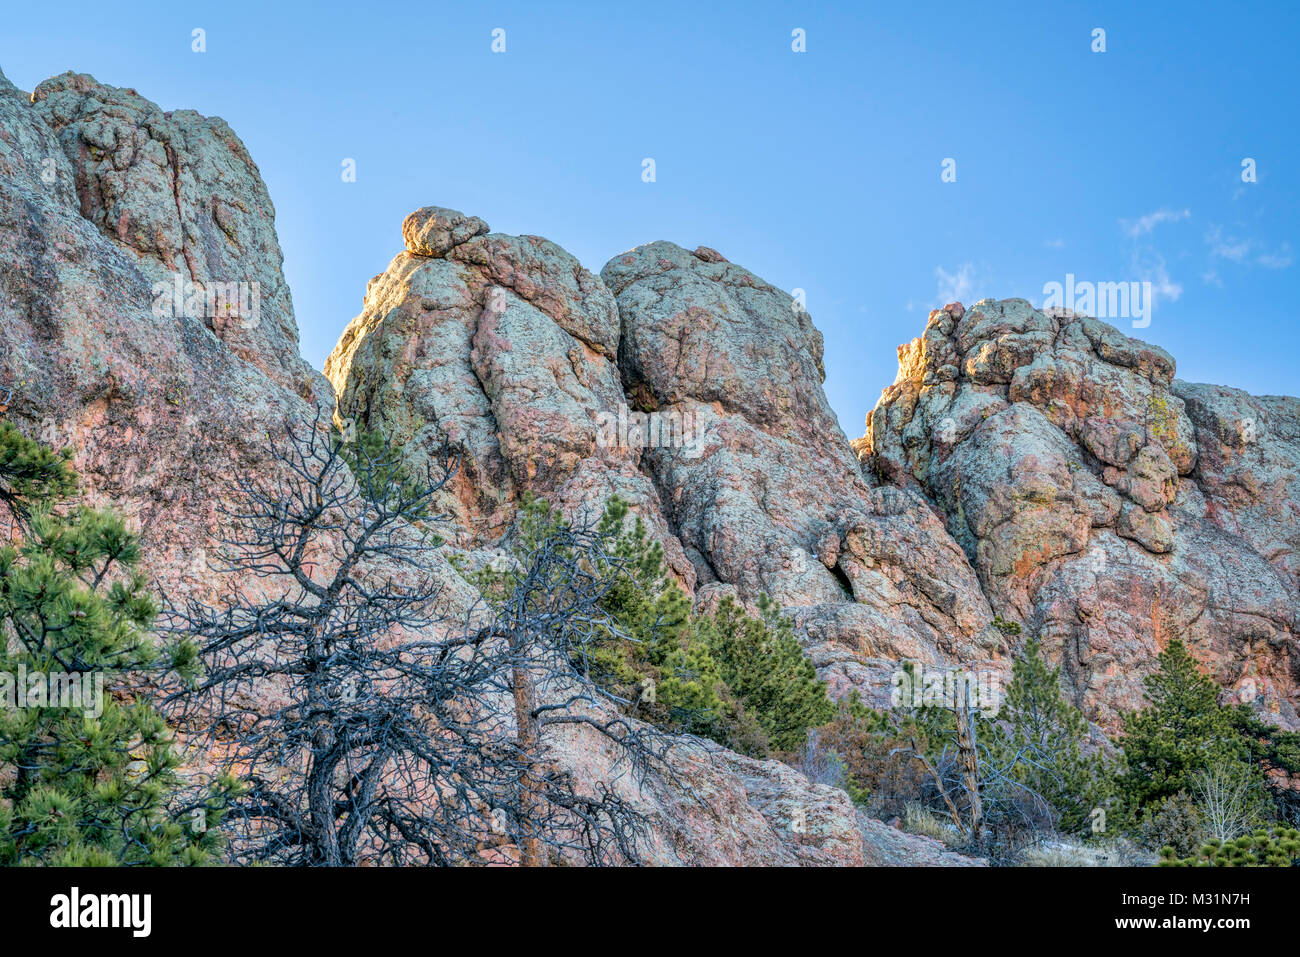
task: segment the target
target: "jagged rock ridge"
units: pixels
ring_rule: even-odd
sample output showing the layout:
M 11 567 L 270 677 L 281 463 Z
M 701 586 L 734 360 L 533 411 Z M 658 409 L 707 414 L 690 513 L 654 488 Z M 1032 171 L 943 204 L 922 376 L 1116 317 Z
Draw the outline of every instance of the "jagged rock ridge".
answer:
M 183 110 L 167 114 L 135 93 L 68 73 L 44 83 L 29 97 L 0 76 L 0 388 L 9 419 L 51 443 L 71 446 L 89 498 L 114 505 L 138 525 L 150 572 L 176 598 L 215 598 L 226 583 L 209 562 L 219 541 L 220 504 L 232 498 L 234 473 L 276 474 L 264 440 L 293 419 L 310 421 L 334 413 L 334 390 L 298 354 L 297 330 L 274 230 L 274 213 L 255 165 L 226 123 Z M 652 520 L 662 512 L 654 483 L 625 448 L 593 447 L 588 412 L 617 404 L 621 384 L 616 362 L 621 330 L 617 304 L 601 280 L 545 239 L 495 236 L 469 217 L 445 223 L 426 213 L 407 229 L 411 247 L 369 291 L 375 321 L 400 320 L 378 340 L 356 335 L 353 354 L 400 370 L 393 383 L 353 381 L 332 366 L 348 406 L 403 435 L 414 458 L 429 422 L 456 433 L 470 449 L 475 484 L 460 488 L 463 546 L 488 542 L 525 487 L 545 492 L 570 509 L 594 508 L 616 490 Z M 894 832 L 861 817 L 842 791 L 813 783 L 781 763 L 751 760 L 710 745 L 684 745 L 673 752 L 673 773 L 687 791 L 654 780 L 638 788 L 613 772 L 618 754 L 574 730 L 547 741 L 559 762 L 583 782 L 610 780 L 643 809 L 652 825 L 646 859 L 653 863 L 775 864 L 966 863 L 933 841 Z M 158 295 L 178 280 L 196 289 L 240 283 L 261 295 L 257 313 Z M 442 580 L 453 616 L 469 610 L 477 595 L 445 560 L 427 572 Z M 679 549 L 673 560 L 689 586 L 692 566 Z M 400 331 L 400 321 L 434 334 L 428 342 Z M 808 825 L 802 834 L 790 827 L 796 806 Z M 406 345 L 419 350 L 404 358 L 383 351 Z M 661 519 L 655 530 L 671 543 L 674 537 Z M 407 414 L 401 403 L 424 396 Z M 388 303 L 408 307 L 394 318 Z
M 218 588 L 206 562 L 234 470 L 273 470 L 259 438 L 303 416 L 337 413 L 389 434 L 417 466 L 444 436 L 465 446 L 467 468 L 448 503 L 459 522 L 451 546 L 471 555 L 491 552 L 525 491 L 546 497 L 577 517 L 593 518 L 611 493 L 627 498 L 664 545 L 674 574 L 702 605 L 727 592 L 750 604 L 766 591 L 793 614 L 808 652 L 837 695 L 854 687 L 881 703 L 900 660 L 1007 670 L 1015 643 L 992 625 L 996 614 L 1041 635 L 1092 719 L 1111 727 L 1117 708 L 1137 705 L 1140 679 L 1170 636 L 1185 637 L 1222 683 L 1278 723 L 1296 725 L 1300 401 L 1179 382 L 1169 355 L 1086 317 L 1044 315 L 1018 299 L 933 312 L 924 335 L 900 350 L 900 375 L 868 418 L 867 436 L 850 444 L 824 399 L 821 335 L 789 296 L 712 250 L 655 242 L 616 256 L 597 276 L 549 240 L 492 233 L 482 219 L 434 206 L 415 211 L 401 227 L 405 248 L 372 283 L 321 376 L 302 362 L 269 199 L 253 161 L 223 121 L 159 109 L 136 94 L 68 73 L 26 97 L 0 77 L 0 289 L 0 390 L 14 389 L 9 415 L 50 440 L 72 445 L 91 492 L 138 519 L 154 574 L 184 595 Z M 634 795 L 655 821 L 651 859 L 659 862 L 842 863 L 952 859 L 910 837 L 886 840 L 835 789 L 813 784 L 784 766 L 702 747 L 681 750 L 676 768 L 695 796 L 652 787 Z M 158 312 L 157 286 L 180 279 L 193 285 L 256 284 L 260 317 Z M 685 441 L 606 440 L 603 424 L 649 413 L 691 425 Z M 582 780 L 605 777 L 617 757 L 575 733 L 551 744 Z M 475 595 L 446 562 L 435 570 L 462 612 Z M 789 830 L 794 805 L 810 811 L 806 836 Z

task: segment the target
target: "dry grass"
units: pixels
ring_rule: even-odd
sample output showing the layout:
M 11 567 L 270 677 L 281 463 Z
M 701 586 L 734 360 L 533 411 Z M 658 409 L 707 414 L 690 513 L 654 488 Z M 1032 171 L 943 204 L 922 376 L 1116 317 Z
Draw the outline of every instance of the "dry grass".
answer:
M 908 803 L 902 820 L 903 828 L 907 832 L 932 838 L 950 846 L 960 840 L 960 835 L 953 827 L 942 820 L 933 812 L 922 805 L 915 803 Z
M 1022 851 L 1017 861 L 1017 866 L 1028 867 L 1109 867 L 1154 866 L 1156 857 L 1122 838 L 1099 844 L 1082 844 L 1067 838 L 1058 837 Z

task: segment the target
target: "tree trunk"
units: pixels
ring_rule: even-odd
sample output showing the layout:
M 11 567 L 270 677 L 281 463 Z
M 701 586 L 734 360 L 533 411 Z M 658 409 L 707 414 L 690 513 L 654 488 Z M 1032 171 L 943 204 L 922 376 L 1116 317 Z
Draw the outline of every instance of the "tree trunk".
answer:
M 540 740 L 539 724 L 536 715 L 536 691 L 534 682 L 526 666 L 517 664 L 513 669 L 512 678 L 517 729 L 517 742 L 529 765 L 521 777 L 520 807 L 522 830 L 519 842 L 520 862 L 523 866 L 545 866 L 546 860 L 538 830 L 538 812 L 541 802 L 538 792 L 538 784 L 532 770 L 532 763 L 538 759 Z M 516 656 L 521 655 L 522 648 L 515 647 Z
M 959 702 L 955 710 L 957 741 L 963 788 L 967 792 L 969 803 L 969 824 L 971 837 L 978 842 L 982 833 L 982 824 L 983 812 L 979 781 L 979 773 L 975 723 L 971 707 L 968 688 L 965 689 L 965 701 Z

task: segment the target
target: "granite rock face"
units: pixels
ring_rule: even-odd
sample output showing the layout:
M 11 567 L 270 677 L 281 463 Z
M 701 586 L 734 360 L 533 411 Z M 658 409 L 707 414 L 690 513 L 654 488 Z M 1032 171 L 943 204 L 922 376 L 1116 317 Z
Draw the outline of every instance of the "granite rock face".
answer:
M 274 210 L 258 169 L 243 144 L 224 121 L 185 110 L 166 113 L 134 91 L 99 84 L 89 75 L 68 73 L 43 81 L 31 95 L 31 118 L 51 132 L 63 157 L 55 157 L 54 143 L 43 143 L 47 159 L 55 159 L 61 192 L 73 188 L 79 213 L 127 254 L 150 283 L 157 311 L 187 309 L 241 358 L 306 399 L 328 394 L 320 377 L 299 355 L 297 329 L 290 293 L 281 270 L 283 258 L 274 227 Z
M 899 348 L 899 375 L 867 418 L 867 434 L 855 444 L 864 468 L 899 488 L 916 489 L 937 505 L 952 536 L 969 556 L 995 612 L 1040 636 L 1092 718 L 1113 728 L 1116 709 L 1141 705 L 1141 678 L 1162 646 L 1175 636 L 1185 641 L 1225 688 L 1275 722 L 1295 727 L 1300 665 L 1297 561 L 1300 401 L 1178 381 L 1172 356 L 1097 320 L 1067 313 L 1048 315 L 1016 299 L 952 305 L 932 313 L 923 336 Z
M 72 446 L 88 500 L 113 505 L 140 531 L 149 573 L 175 598 L 216 599 L 226 582 L 214 567 L 222 530 L 221 504 L 234 501 L 237 472 L 272 476 L 278 467 L 265 443 L 290 421 L 325 421 L 336 412 L 332 387 L 299 357 L 297 334 L 265 186 L 243 147 L 222 121 L 182 112 L 166 114 L 136 94 L 71 74 L 46 82 L 30 97 L 0 77 L 0 405 L 20 429 L 57 446 Z M 429 341 L 385 340 L 420 357 L 444 353 L 466 363 L 431 369 L 408 365 L 392 394 L 417 393 L 421 381 L 463 390 L 406 412 L 381 389 L 346 381 L 347 403 L 383 397 L 384 425 L 440 421 L 469 445 L 486 492 L 468 496 L 463 537 L 473 544 L 490 537 L 487 519 L 512 509 L 520 488 L 545 489 L 573 508 L 598 506 L 614 490 L 655 514 L 657 493 L 629 449 L 599 441 L 595 410 L 618 409 L 621 390 L 614 364 L 619 332 L 615 302 L 600 280 L 546 240 L 482 235 L 485 226 L 424 211 L 411 242 L 446 258 L 403 253 L 394 264 L 404 270 L 370 290 L 378 304 L 408 280 L 434 297 L 413 299 L 395 319 L 439 328 Z M 858 815 L 841 791 L 811 784 L 783 764 L 750 761 L 715 748 L 689 746 L 675 751 L 671 778 L 630 796 L 653 822 L 645 859 L 656 864 L 732 863 L 855 864 L 870 858 Z M 580 729 L 549 742 L 559 763 L 589 787 L 602 780 L 626 788 L 615 747 L 583 737 Z M 196 288 L 216 281 L 259 284 L 261 323 L 247 323 L 239 309 L 212 312 L 201 294 L 194 310 L 184 308 Z M 425 571 L 444 584 L 452 616 L 468 612 L 478 596 L 444 559 Z M 159 308 L 158 283 L 175 283 L 190 283 L 179 308 Z M 812 827 L 795 834 L 783 815 L 804 804 Z M 457 407 L 481 383 L 482 406 Z M 550 420 L 537 415 L 531 396 L 552 404 Z M 403 569 L 368 569 L 394 579 Z
M 455 519 L 448 546 L 476 560 L 491 558 L 526 493 L 544 497 L 578 520 L 596 518 L 611 494 L 624 497 L 664 545 L 671 571 L 703 609 L 729 594 L 751 606 L 766 592 L 793 616 L 806 651 L 837 696 L 855 689 L 882 705 L 901 660 L 1006 673 L 1018 641 L 993 624 L 998 616 L 1040 636 L 1093 721 L 1113 729 L 1117 709 L 1140 705 L 1141 680 L 1168 639 L 1182 636 L 1232 697 L 1252 702 L 1268 719 L 1295 728 L 1300 668 L 1300 401 L 1178 381 L 1170 355 L 1088 317 L 1046 314 L 1017 299 L 936 310 L 921 337 L 899 349 L 899 376 L 867 418 L 867 435 L 848 442 L 823 394 L 822 336 L 793 299 L 711 248 L 653 242 L 613 258 L 597 276 L 548 239 L 493 233 L 482 219 L 436 205 L 415 210 L 402 225 L 403 249 L 371 284 L 321 376 L 302 360 L 268 192 L 247 151 L 223 121 L 182 110 L 167 114 L 137 94 L 67 73 L 24 95 L 0 76 L 0 399 L 21 429 L 74 450 L 90 497 L 121 509 L 140 528 L 151 573 L 178 596 L 210 597 L 222 583 L 210 566 L 235 472 L 274 473 L 264 440 L 291 420 L 329 419 L 384 431 L 419 468 L 445 439 L 464 448 L 464 469 L 444 503 Z M 576 780 L 619 787 L 652 821 L 647 860 L 663 864 L 970 864 L 936 844 L 863 818 L 843 794 L 776 762 L 754 761 L 705 743 L 685 742 L 672 753 L 672 778 L 634 785 L 618 777 L 618 749 L 575 728 L 547 743 Z M 454 614 L 468 613 L 478 595 L 449 564 L 436 560 Z
M 453 505 L 467 532 L 460 544 L 486 544 L 497 537 L 525 492 L 549 499 L 575 518 L 594 517 L 611 493 L 625 497 L 661 542 L 677 579 L 703 602 L 729 591 L 751 606 L 763 592 L 779 600 L 799 622 L 810 655 L 838 694 L 854 688 L 882 702 L 899 659 L 1006 670 L 1009 658 L 973 569 L 923 496 L 865 478 L 822 392 L 822 339 L 808 316 L 790 297 L 712 250 L 687 251 L 664 241 L 616 257 L 597 277 L 545 239 L 491 234 L 483 220 L 440 207 L 425 207 L 408 216 L 403 232 L 408 247 L 370 284 L 363 307 L 325 364 L 343 416 L 390 435 L 417 467 L 444 438 L 467 448 L 465 475 Z
M 482 220 L 451 210 L 428 206 L 408 216 L 403 231 L 407 246 L 368 287 L 362 313 L 349 324 L 324 369 L 337 391 L 340 416 L 389 436 L 418 468 L 444 439 L 459 444 L 466 452 L 452 507 L 467 533 L 462 541 L 480 543 L 498 535 L 526 491 L 539 495 L 576 517 L 599 518 L 605 500 L 616 493 L 632 504 L 666 545 L 670 564 L 689 585 L 693 572 L 662 520 L 657 491 L 639 467 L 642 448 L 619 440 L 617 422 L 628 415 L 615 357 L 620 336 L 617 306 L 605 285 L 562 248 L 540 237 L 493 234 Z
M 664 445 L 648 450 L 644 462 L 660 492 L 669 526 L 676 532 L 703 588 L 729 587 L 750 605 L 764 592 L 777 599 L 799 623 L 809 655 L 837 694 L 857 687 L 869 699 L 883 702 L 891 676 L 902 658 L 937 665 L 973 662 L 996 671 L 1007 666 L 1001 634 L 990 626 L 992 614 L 971 566 L 923 497 L 913 490 L 885 487 L 862 473 L 823 393 L 822 337 L 793 298 L 710 250 L 692 252 L 658 241 L 611 259 L 601 275 L 617 299 L 623 330 L 618 356 L 625 391 L 642 407 L 682 409 L 700 425 L 698 442 L 689 446 Z
M 1006 674 L 1016 642 L 993 625 L 995 616 L 1039 635 L 1093 721 L 1113 731 L 1119 709 L 1141 705 L 1141 679 L 1171 636 L 1186 639 L 1228 691 L 1284 725 L 1296 724 L 1296 402 L 1177 382 L 1172 356 L 1087 316 L 1043 314 L 1021 300 L 950 306 L 933 314 L 924 336 L 899 349 L 900 374 L 868 418 L 867 436 L 848 443 L 824 398 L 821 336 L 797 301 L 711 249 L 652 242 L 616 257 L 595 277 L 545 239 L 491 235 L 481 219 L 428 206 L 406 220 L 407 248 L 378 279 L 326 367 L 345 413 L 397 435 L 415 461 L 443 435 L 465 442 L 473 453 L 459 505 L 471 543 L 488 540 L 525 492 L 550 498 L 574 516 L 591 516 L 613 490 L 629 499 L 663 543 L 678 579 L 705 607 L 727 593 L 752 606 L 763 592 L 777 599 L 795 619 L 806 650 L 836 695 L 855 689 L 881 704 L 900 660 Z M 618 414 L 674 426 L 603 442 L 599 423 Z
M 204 589 L 211 581 L 207 560 L 219 505 L 235 471 L 267 469 L 259 440 L 291 417 L 331 413 L 333 400 L 329 384 L 298 356 L 298 339 L 265 188 L 245 150 L 224 123 L 190 114 L 166 115 L 136 94 L 69 74 L 46 82 L 29 97 L 0 76 L 0 398 L 7 397 L 7 416 L 30 434 L 76 451 L 75 464 L 93 497 L 111 502 L 138 523 L 155 576 L 165 583 Z M 262 324 L 246 330 L 213 323 L 203 309 L 157 310 L 156 281 L 170 283 L 172 266 L 191 276 L 187 256 L 198 276 L 245 277 L 263 286 Z M 247 207 L 229 215 L 233 239 L 214 225 L 220 195 Z

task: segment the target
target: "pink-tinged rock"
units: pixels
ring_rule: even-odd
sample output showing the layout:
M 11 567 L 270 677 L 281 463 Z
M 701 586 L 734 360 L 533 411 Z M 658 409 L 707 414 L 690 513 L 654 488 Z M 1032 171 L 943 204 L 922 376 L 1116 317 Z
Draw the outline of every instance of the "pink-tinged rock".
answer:
M 470 217 L 458 211 L 429 205 L 407 215 L 402 227 L 402 234 L 408 253 L 431 257 L 443 257 L 454 248 L 472 238 L 489 232 L 488 223 L 477 217 Z
M 615 493 L 627 500 L 665 546 L 669 563 L 686 588 L 693 587 L 695 570 L 664 523 L 658 492 L 639 467 L 645 445 L 628 429 L 619 430 L 635 401 L 625 396 L 616 361 L 620 323 L 613 297 L 601 281 L 556 244 L 539 237 L 490 234 L 468 236 L 439 257 L 402 252 L 368 287 L 361 313 L 348 325 L 324 369 L 338 391 L 340 414 L 389 435 L 417 469 L 444 437 L 463 445 L 465 466 L 446 505 L 464 528 L 463 543 L 491 543 L 503 533 L 525 492 L 545 498 L 576 519 L 598 519 L 605 501 Z M 408 246 L 410 229 L 477 221 L 433 206 L 407 217 Z
M 1142 705 L 1142 680 L 1169 639 L 1182 637 L 1226 689 L 1238 688 L 1249 674 L 1253 687 L 1267 689 L 1253 704 L 1268 720 L 1295 727 L 1300 668 L 1297 548 L 1300 544 L 1300 399 L 1265 397 L 1176 381 L 1172 356 L 1094 319 L 1068 314 L 1046 316 L 1022 300 L 982 301 L 956 318 L 952 308 L 932 313 L 923 337 L 900 349 L 899 377 L 867 417 L 867 434 L 854 445 L 865 469 L 896 485 L 918 489 L 941 508 L 949 530 L 973 563 L 995 612 L 1041 637 L 1077 700 L 1095 720 L 1114 731 L 1118 710 Z
M 618 354 L 624 385 L 633 394 L 693 408 L 704 433 L 699 448 L 648 450 L 643 462 L 660 490 L 667 525 L 674 529 L 695 569 L 702 597 L 720 582 L 751 607 L 764 592 L 778 600 L 795 619 L 807 653 L 837 695 L 856 689 L 874 701 L 904 657 L 934 663 L 976 660 L 998 669 L 1007 666 L 1001 634 L 989 626 L 993 616 L 967 559 L 922 496 L 877 487 L 862 472 L 822 392 L 821 339 L 806 312 L 788 295 L 734 264 L 707 261 L 667 242 L 656 242 L 614 258 L 601 273 L 617 297 L 623 336 Z
M 274 482 L 278 466 L 265 441 L 287 422 L 332 412 L 328 383 L 296 380 L 296 336 L 270 325 L 256 338 L 227 341 L 202 318 L 153 314 L 151 284 L 167 254 L 183 256 L 214 206 L 188 199 L 203 163 L 187 153 L 177 157 L 183 188 L 174 231 L 153 199 L 167 173 L 116 180 L 96 165 L 93 174 L 113 185 L 111 214 L 79 194 L 84 158 L 69 159 L 61 133 L 108 151 L 136 135 L 135 117 L 213 130 L 193 116 L 167 119 L 131 92 L 101 88 L 86 76 L 47 83 L 36 107 L 0 76 L 0 343 L 0 387 L 8 417 L 27 433 L 73 449 L 88 501 L 113 505 L 141 532 L 146 567 L 174 599 L 218 600 L 228 581 L 219 571 L 220 505 L 235 502 L 234 476 L 243 471 Z M 584 414 L 622 398 L 617 375 L 608 357 L 566 332 L 561 323 L 610 333 L 611 301 L 597 281 L 566 265 L 572 285 L 542 283 L 532 301 L 462 265 L 403 252 L 368 291 L 367 308 L 340 348 L 350 358 L 374 348 L 390 378 L 363 383 L 342 377 L 352 401 L 384 400 L 373 408 L 412 432 L 426 428 L 425 415 L 468 443 L 491 488 L 507 497 L 531 480 L 546 488 L 558 483 L 561 500 L 572 509 L 619 491 L 655 521 L 658 497 L 628 450 L 591 450 L 573 465 L 569 457 L 593 431 Z M 870 859 L 859 815 L 841 791 L 810 783 L 784 764 L 751 761 L 710 746 L 687 743 L 668 774 L 648 780 L 646 792 L 633 796 L 652 822 L 646 853 L 650 863 L 861 864 Z M 552 743 L 557 760 L 586 786 L 631 787 L 616 749 L 576 735 Z M 280 260 L 253 241 L 254 226 L 239 217 L 265 218 L 268 244 L 274 242 L 270 206 L 255 206 L 265 188 L 242 183 L 244 210 L 211 212 L 248 248 L 249 260 L 221 260 L 232 273 L 264 277 Z M 479 597 L 444 558 L 417 572 L 441 583 L 449 615 L 464 615 Z M 555 408 L 572 413 L 556 434 L 529 424 L 525 413 L 533 387 Z M 164 238 L 150 246 L 132 227 L 156 212 Z M 229 134 L 229 176 L 256 176 Z M 408 568 L 358 569 L 400 582 L 416 572 Z M 801 808 L 809 827 L 798 832 L 789 827 L 792 811 Z M 259 700 L 273 707 L 278 689 L 262 686 Z M 92 122 L 109 102 L 112 122 Z M 504 440 L 496 436 L 497 416 L 510 430 Z
M 36 165 L 55 157 L 58 182 L 51 187 L 34 178 L 44 195 L 64 199 L 75 189 L 76 210 L 117 246 L 146 281 L 149 308 L 173 320 L 179 311 L 207 328 L 244 362 L 256 367 L 280 385 L 311 401 L 330 401 L 328 385 L 298 354 L 298 331 L 274 225 L 274 209 L 258 170 L 241 141 L 224 121 L 183 109 L 167 113 L 135 92 L 101 84 L 88 75 L 66 73 L 40 83 L 26 105 L 15 102 L 12 90 L 6 98 L 26 118 L 5 126 L 40 127 L 48 131 L 46 143 L 30 158 Z

